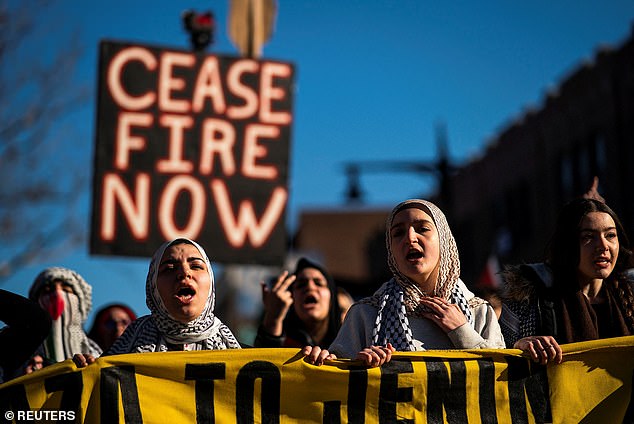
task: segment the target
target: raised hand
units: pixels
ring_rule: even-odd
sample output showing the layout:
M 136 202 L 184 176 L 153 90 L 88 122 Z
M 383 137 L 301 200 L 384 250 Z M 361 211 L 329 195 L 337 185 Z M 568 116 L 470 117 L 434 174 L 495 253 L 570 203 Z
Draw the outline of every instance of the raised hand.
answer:
M 283 327 L 283 321 L 287 313 L 293 302 L 292 295 L 289 288 L 295 280 L 295 275 L 289 275 L 288 271 L 283 271 L 274 283 L 270 288 L 266 283 L 261 282 L 262 292 L 262 297 L 264 308 L 264 315 L 262 324 L 266 332 L 274 336 L 278 336 L 282 335 Z

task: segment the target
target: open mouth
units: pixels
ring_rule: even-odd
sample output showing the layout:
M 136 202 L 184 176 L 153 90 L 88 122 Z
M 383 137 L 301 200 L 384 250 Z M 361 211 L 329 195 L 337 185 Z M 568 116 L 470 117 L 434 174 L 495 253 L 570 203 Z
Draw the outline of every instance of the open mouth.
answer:
M 185 303 L 189 303 L 192 299 L 195 296 L 196 292 L 192 287 L 188 286 L 183 286 L 178 289 L 175 295 L 175 296 L 180 302 Z
M 316 297 L 312 295 L 309 295 L 305 297 L 303 303 L 305 305 L 311 305 L 316 304 L 318 303 L 318 299 Z
M 407 261 L 408 260 L 415 260 L 420 259 L 423 257 L 423 253 L 421 251 L 415 250 L 410 250 L 406 256 Z

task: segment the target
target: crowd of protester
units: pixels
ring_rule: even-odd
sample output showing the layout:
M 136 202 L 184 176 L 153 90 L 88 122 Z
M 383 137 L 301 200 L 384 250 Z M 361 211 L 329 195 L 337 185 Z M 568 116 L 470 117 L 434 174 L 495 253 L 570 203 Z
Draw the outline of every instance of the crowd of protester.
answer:
M 0 332 L 0 382 L 72 358 L 78 367 L 88 366 L 101 356 L 128 353 L 282 347 L 300 348 L 309 363 L 320 365 L 329 359 L 348 358 L 360 360 L 368 367 L 377 367 L 391 360 L 392 352 L 452 349 L 517 348 L 537 363 L 559 363 L 563 360 L 561 344 L 634 334 L 634 285 L 629 273 L 632 257 L 626 233 L 617 215 L 596 192 L 596 181 L 589 193 L 562 206 L 545 260 L 540 263 L 507 264 L 500 274 L 503 282 L 495 309 L 488 301 L 475 295 L 461 278 L 458 248 L 443 212 L 431 202 L 414 198 L 397 204 L 387 219 L 385 233 L 388 263 L 392 276 L 371 296 L 355 300 L 338 285 L 324 266 L 306 256 L 298 260 L 293 272 L 284 271 L 269 281 L 261 282 L 263 314 L 255 340 L 241 340 L 213 313 L 216 301 L 214 271 L 205 251 L 195 240 L 180 238 L 163 243 L 150 260 L 145 287 L 148 315 L 138 317 L 125 303 L 107 304 L 96 312 L 90 332 L 83 330 L 93 304 L 91 286 L 75 271 L 61 267 L 46 268 L 34 279 L 27 298 L 0 289 L 0 320 L 6 325 Z

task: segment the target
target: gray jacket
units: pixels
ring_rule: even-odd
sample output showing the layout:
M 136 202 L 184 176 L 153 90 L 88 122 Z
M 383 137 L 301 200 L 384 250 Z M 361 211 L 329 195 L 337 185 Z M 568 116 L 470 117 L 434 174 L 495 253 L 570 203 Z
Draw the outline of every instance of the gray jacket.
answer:
M 495 312 L 489 303 L 483 303 L 472 309 L 474 323 L 473 327 L 467 323 L 446 334 L 438 325 L 427 319 L 408 316 L 416 350 L 421 351 L 433 349 L 467 349 L 490 348 L 504 348 L 505 346 L 500 327 Z M 373 306 L 366 303 L 355 303 L 349 310 L 341 329 L 328 350 L 341 358 L 355 358 L 358 352 L 372 344 L 372 333 L 378 310 Z M 460 288 L 464 293 L 467 300 L 473 298 L 474 294 L 468 290 L 462 281 L 458 282 Z

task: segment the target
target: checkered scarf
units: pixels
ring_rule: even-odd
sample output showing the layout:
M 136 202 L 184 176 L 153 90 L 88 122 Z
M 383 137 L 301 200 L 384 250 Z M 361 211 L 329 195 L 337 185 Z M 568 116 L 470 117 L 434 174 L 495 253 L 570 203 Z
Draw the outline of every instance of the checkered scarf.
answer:
M 46 310 L 53 314 L 52 310 L 58 310 L 52 318 L 51 331 L 38 351 L 47 359 L 57 362 L 63 361 L 71 357 L 76 353 L 87 353 L 96 357 L 101 354 L 101 348 L 87 336 L 82 326 L 87 318 L 92 306 L 92 287 L 75 271 L 61 267 L 52 267 L 44 270 L 37 276 L 29 291 L 29 298 L 38 303 Z M 58 281 L 72 288 L 73 294 L 67 291 L 47 293 L 43 294 L 42 290 L 45 286 Z
M 460 272 L 460 265 L 458 251 L 455 241 L 445 217 L 441 210 L 430 202 L 418 199 L 411 199 L 401 203 L 393 209 L 387 220 L 386 231 L 386 243 L 388 255 L 388 264 L 393 275 L 392 279 L 385 284 L 371 297 L 364 302 L 374 305 L 378 310 L 373 330 L 372 345 L 385 345 L 388 341 L 399 351 L 414 351 L 413 338 L 408 316 L 422 317 L 427 308 L 420 304 L 420 298 L 431 295 L 440 297 L 452 303 L 457 304 L 466 317 L 469 323 L 473 326 L 473 316 L 471 308 L 481 303 L 476 301 L 471 305 L 459 288 L 458 284 Z M 399 270 L 391 248 L 391 241 L 390 229 L 397 213 L 407 208 L 419 208 L 428 214 L 433 220 L 439 234 L 440 254 L 437 281 L 433 293 L 429 294 L 422 291 L 419 286 L 403 274 Z
M 167 344 L 189 344 L 189 350 L 207 350 L 240 348 L 239 343 L 228 327 L 224 324 L 214 315 L 215 293 L 214 278 L 211 264 L 203 248 L 194 241 L 184 238 L 180 238 L 163 244 L 155 253 L 150 264 L 146 282 L 146 303 L 152 315 L 142 317 L 133 322 L 124 333 L 107 352 L 108 355 L 121 353 L 167 351 Z M 170 246 L 182 243 L 188 243 L 197 248 L 206 263 L 211 283 L 205 306 L 202 312 L 195 320 L 185 323 L 178 321 L 171 317 L 164 304 L 159 293 L 157 285 L 158 269 L 164 253 Z

